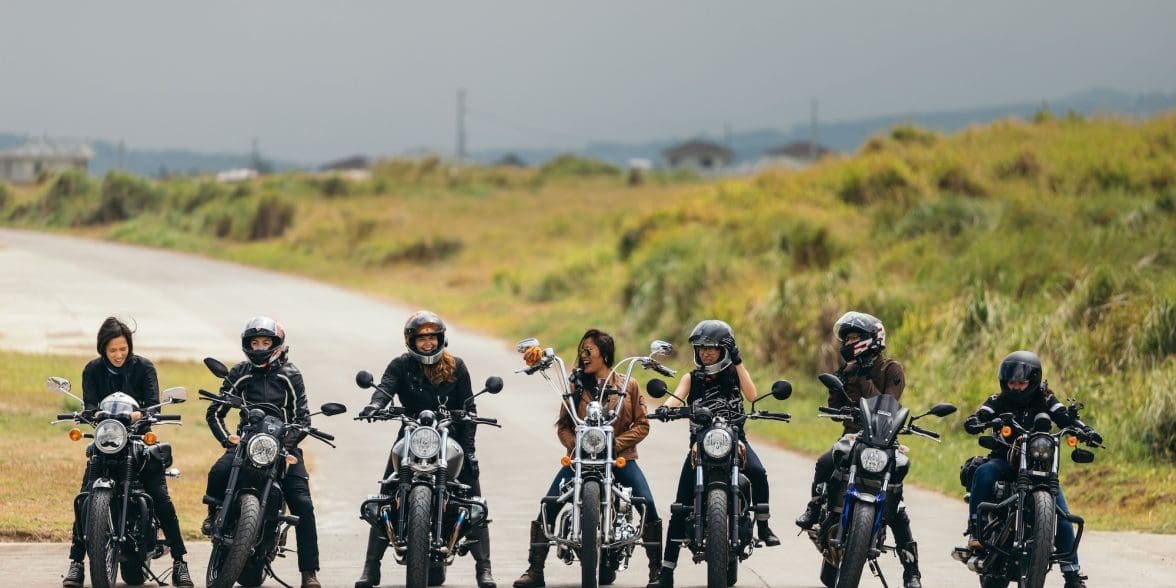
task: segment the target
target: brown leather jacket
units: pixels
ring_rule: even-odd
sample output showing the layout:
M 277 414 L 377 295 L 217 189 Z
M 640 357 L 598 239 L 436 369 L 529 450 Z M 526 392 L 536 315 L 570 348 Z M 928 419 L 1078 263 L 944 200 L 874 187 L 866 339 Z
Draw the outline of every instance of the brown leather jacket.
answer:
M 897 361 L 880 357 L 873 365 L 866 378 L 856 373 L 848 375 L 845 389 L 853 402 L 847 401 L 842 395 L 829 392 L 828 406 L 834 408 L 849 406 L 857 406 L 860 398 L 870 398 L 883 394 L 889 394 L 899 401 L 905 388 L 905 378 L 903 366 Z M 860 427 L 851 422 L 843 422 L 844 433 L 854 433 L 859 431 Z
M 610 396 L 609 407 L 619 411 L 619 417 L 613 422 L 615 449 L 614 456 L 634 460 L 639 457 L 635 446 L 649 434 L 649 425 L 645 403 L 640 394 L 639 387 L 635 379 L 630 379 L 622 408 L 617 408 L 618 396 Z M 568 414 L 566 404 L 562 404 L 559 419 L 557 423 L 557 434 L 560 441 L 570 455 L 575 447 L 575 424 Z M 581 418 L 585 417 L 587 404 L 591 399 L 591 391 L 585 390 L 577 404 L 577 411 Z M 613 386 L 619 387 L 622 378 L 614 374 Z

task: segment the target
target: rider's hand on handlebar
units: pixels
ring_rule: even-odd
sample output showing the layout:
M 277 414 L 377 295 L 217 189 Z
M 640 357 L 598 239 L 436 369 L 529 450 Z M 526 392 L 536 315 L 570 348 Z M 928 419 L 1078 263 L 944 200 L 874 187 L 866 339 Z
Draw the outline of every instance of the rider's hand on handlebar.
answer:
M 369 418 L 373 416 L 379 409 L 379 407 L 373 404 L 368 404 L 362 408 L 358 414 L 359 417 L 364 418 Z
M 667 420 L 669 414 L 669 410 L 666 406 L 662 405 L 657 408 L 654 412 L 656 418 L 664 422 Z
M 1092 445 L 1101 446 L 1103 442 L 1103 439 L 1101 435 L 1091 427 L 1087 427 L 1083 430 L 1083 434 L 1087 443 Z

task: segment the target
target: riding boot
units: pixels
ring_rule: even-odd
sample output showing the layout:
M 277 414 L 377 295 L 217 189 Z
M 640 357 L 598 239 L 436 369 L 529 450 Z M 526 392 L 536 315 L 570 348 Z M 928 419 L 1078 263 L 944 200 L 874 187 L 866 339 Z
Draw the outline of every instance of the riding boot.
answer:
M 766 519 L 756 520 L 759 538 L 763 542 L 765 547 L 780 546 L 780 540 L 769 527 Z
M 301 584 L 301 588 L 322 588 L 322 586 L 318 579 L 315 571 L 305 571 L 301 573 L 302 579 Z
M 822 497 L 818 495 L 813 497 L 808 503 L 803 513 L 795 519 L 795 524 L 802 529 L 807 530 L 817 523 L 819 519 L 822 502 Z
M 1088 577 L 1081 575 L 1078 571 L 1074 571 L 1064 572 L 1063 574 L 1065 581 L 1064 588 L 1087 588 L 1084 580 Z
M 388 546 L 387 539 L 374 528 L 370 528 L 367 550 L 363 570 L 360 578 L 354 584 L 355 588 L 371 588 L 380 584 L 381 568 L 381 560 Z
M 648 559 L 649 581 L 647 588 L 657 588 L 660 578 L 663 552 L 662 547 L 662 521 L 659 519 L 649 523 L 646 525 L 642 539 L 645 544 L 645 549 Z
M 657 582 L 649 584 L 648 588 L 673 588 L 674 584 L 673 573 L 674 575 L 674 568 L 663 565 L 660 570 Z
M 470 546 L 470 553 L 475 561 L 475 577 L 478 588 L 496 588 L 496 583 L 492 575 L 490 555 L 489 533 L 488 528 L 484 527 L 477 531 L 476 542 Z
M 918 566 L 918 559 L 917 542 L 911 541 L 897 545 L 896 551 L 904 570 L 903 576 L 904 588 L 923 588 L 920 581 L 921 575 Z
M 66 575 L 63 580 L 63 588 L 82 588 L 84 583 L 85 573 L 84 563 L 81 561 L 71 561 Z
M 514 588 L 540 588 L 545 586 L 544 571 L 545 561 L 550 548 L 546 534 L 541 523 L 533 520 L 531 524 L 530 539 L 531 545 L 528 560 L 529 567 L 518 580 L 513 583 Z

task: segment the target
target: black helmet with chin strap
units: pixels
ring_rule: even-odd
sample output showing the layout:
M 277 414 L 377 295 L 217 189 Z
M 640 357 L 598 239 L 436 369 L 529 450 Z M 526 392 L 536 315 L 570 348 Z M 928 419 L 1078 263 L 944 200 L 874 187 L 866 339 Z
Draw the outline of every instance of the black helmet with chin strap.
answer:
M 732 361 L 726 342 L 735 340 L 732 328 L 724 321 L 711 319 L 702 321 L 695 326 L 689 337 L 689 341 L 692 345 L 694 350 L 694 362 L 696 367 L 709 375 L 717 374 L 731 365 Z M 699 352 L 701 347 L 719 347 L 721 354 L 720 359 L 711 365 L 703 365 Z
M 447 347 L 446 328 L 444 321 L 432 311 L 422 310 L 416 312 L 409 317 L 404 326 L 404 338 L 406 347 L 410 355 L 425 365 L 432 365 L 438 362 L 442 356 L 443 350 Z M 437 336 L 438 345 L 430 353 L 421 352 L 417 347 L 417 338 L 426 335 Z
M 1002 360 L 998 369 L 998 379 L 1002 393 L 1009 395 L 1015 399 L 1031 399 L 1040 391 L 1042 379 L 1042 366 L 1040 358 L 1034 353 L 1022 350 L 1011 353 Z M 1030 384 L 1024 391 L 1013 391 L 1008 386 L 1008 381 L 1026 381 Z
M 287 351 L 285 331 L 281 324 L 269 317 L 263 316 L 256 316 L 249 321 L 243 330 L 241 338 L 243 352 L 253 366 L 258 368 L 277 367 L 283 362 Z M 250 343 L 252 339 L 258 337 L 269 337 L 272 341 L 270 348 L 253 350 Z

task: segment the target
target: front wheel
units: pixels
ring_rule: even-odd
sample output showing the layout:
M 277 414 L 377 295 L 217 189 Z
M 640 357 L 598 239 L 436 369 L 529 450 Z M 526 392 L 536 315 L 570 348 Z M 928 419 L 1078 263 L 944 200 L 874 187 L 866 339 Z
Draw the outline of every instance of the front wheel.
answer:
M 980 582 L 981 588 L 1008 588 L 1009 580 L 1002 578 L 991 577 L 985 576 L 981 576 Z
M 92 585 L 96 588 L 111 588 L 115 585 L 118 572 L 120 547 L 117 543 L 113 520 L 112 503 L 112 493 L 108 488 L 90 492 L 89 508 L 86 526 L 87 554 L 90 559 L 90 572 Z
M 124 583 L 130 586 L 144 585 L 146 579 L 143 568 L 144 564 L 142 560 L 136 558 L 130 561 L 125 562 L 120 566 L 122 579 Z
M 729 568 L 732 564 L 729 552 L 728 539 L 728 516 L 727 507 L 728 497 L 726 491 L 717 488 L 709 491 L 705 504 L 705 534 L 707 567 L 707 588 L 727 588 Z
M 1053 496 L 1048 491 L 1036 491 L 1031 496 L 1032 520 L 1032 543 L 1026 576 L 1025 588 L 1042 588 L 1045 583 L 1045 579 L 1050 567 L 1050 561 L 1056 529 L 1056 517 L 1055 502 Z
M 407 547 L 406 566 L 406 588 L 426 588 L 428 583 L 429 561 L 429 534 L 431 523 L 432 490 L 429 486 L 420 485 L 412 488 L 408 497 Z
M 838 568 L 822 558 L 822 563 L 820 575 L 820 579 L 823 585 L 828 588 L 834 588 L 837 578 Z
M 836 588 L 857 588 L 866 560 L 876 514 L 876 504 L 859 502 L 853 505 L 853 513 L 846 536 L 843 555 L 837 578 Z
M 244 569 L 257 539 L 262 523 L 262 516 L 258 497 L 252 494 L 239 494 L 237 500 L 237 517 L 230 544 L 223 542 L 216 544 L 210 557 L 206 577 L 206 583 L 209 588 L 232 588 Z
M 601 489 L 600 483 L 595 480 L 586 480 L 581 487 L 580 528 L 581 550 L 580 554 L 582 578 L 581 583 L 582 588 L 599 588 L 599 566 L 601 551 L 600 545 Z

